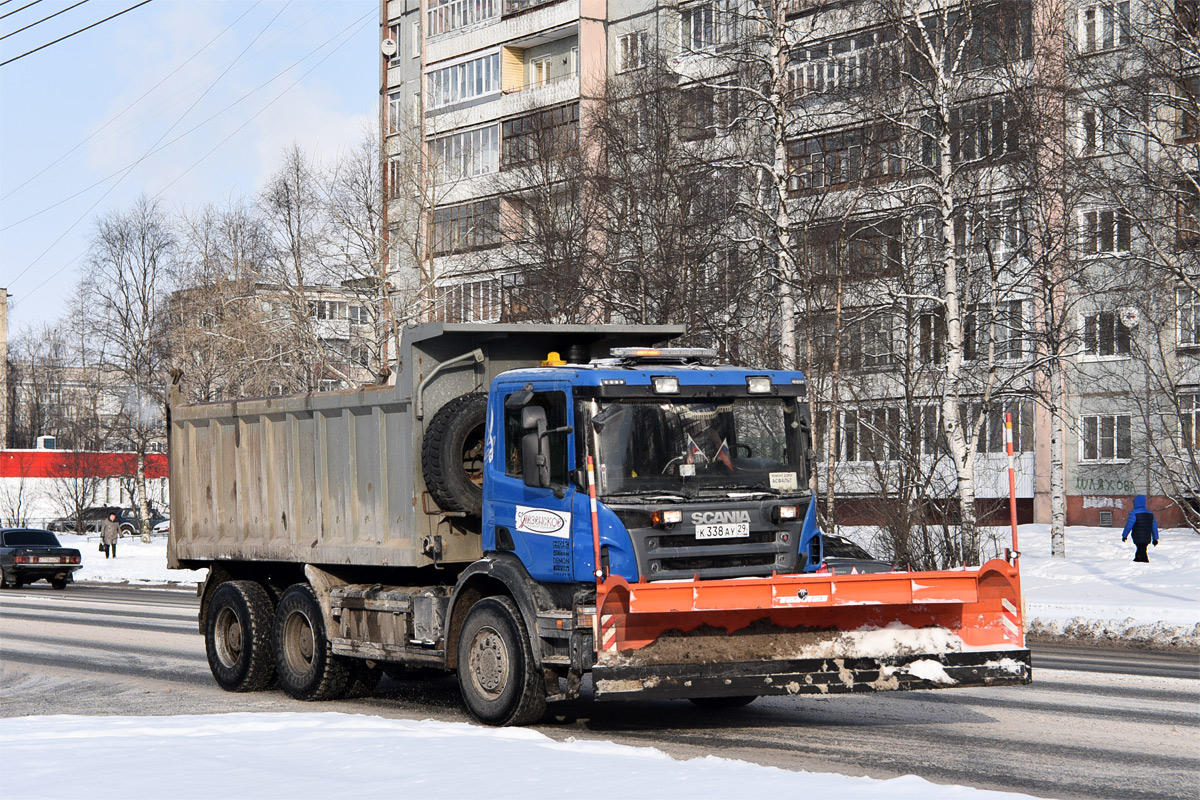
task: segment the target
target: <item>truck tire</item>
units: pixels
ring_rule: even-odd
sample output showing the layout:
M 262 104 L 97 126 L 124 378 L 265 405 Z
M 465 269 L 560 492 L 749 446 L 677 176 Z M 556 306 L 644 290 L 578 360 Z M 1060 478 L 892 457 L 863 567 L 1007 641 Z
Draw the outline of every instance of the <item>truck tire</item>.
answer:
M 476 393 L 461 396 L 446 404 L 434 415 L 427 428 L 422 445 L 422 472 L 428 490 L 439 507 L 445 511 L 462 512 L 478 518 L 482 510 L 483 467 L 487 398 L 485 394 Z
M 480 601 L 469 611 L 459 636 L 457 671 L 461 695 L 471 714 L 482 723 L 499 726 L 531 724 L 544 716 L 547 705 L 544 681 L 535 663 L 517 606 L 508 597 L 489 597 Z
M 226 691 L 237 692 L 261 691 L 271 683 L 274 673 L 271 638 L 272 606 L 269 596 L 261 585 L 252 581 L 239 580 L 222 583 L 213 592 L 206 615 L 205 642 L 210 669 L 217 683 Z
M 273 640 L 277 674 L 281 686 L 288 695 L 299 700 L 322 700 L 335 699 L 344 695 L 351 675 L 351 660 L 334 655 L 325 630 L 322 612 L 314 591 L 308 584 L 294 584 L 285 591 L 276 610 L 273 629 Z

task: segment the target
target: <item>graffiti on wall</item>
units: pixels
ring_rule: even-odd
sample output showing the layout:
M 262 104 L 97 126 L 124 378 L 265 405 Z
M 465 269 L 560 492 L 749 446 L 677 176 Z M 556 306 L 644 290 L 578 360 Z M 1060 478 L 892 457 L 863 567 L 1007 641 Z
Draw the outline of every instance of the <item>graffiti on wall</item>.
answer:
M 1118 478 L 1114 479 L 1098 478 L 1076 477 L 1075 482 L 1075 489 L 1080 492 L 1088 492 L 1100 494 L 1129 495 L 1134 494 L 1134 485 L 1132 480 Z
M 1086 509 L 1092 508 L 1105 509 L 1111 508 L 1124 510 L 1125 506 L 1124 500 L 1120 498 L 1096 496 L 1083 496 L 1083 508 Z

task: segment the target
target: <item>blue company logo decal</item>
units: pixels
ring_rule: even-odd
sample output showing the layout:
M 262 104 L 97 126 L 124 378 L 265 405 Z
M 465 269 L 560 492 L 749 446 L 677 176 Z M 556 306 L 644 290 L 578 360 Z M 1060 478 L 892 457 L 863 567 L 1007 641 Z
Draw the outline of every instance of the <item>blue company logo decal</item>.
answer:
M 570 513 L 563 513 L 541 508 L 517 506 L 515 513 L 515 526 L 518 531 L 561 538 L 568 538 L 570 522 Z

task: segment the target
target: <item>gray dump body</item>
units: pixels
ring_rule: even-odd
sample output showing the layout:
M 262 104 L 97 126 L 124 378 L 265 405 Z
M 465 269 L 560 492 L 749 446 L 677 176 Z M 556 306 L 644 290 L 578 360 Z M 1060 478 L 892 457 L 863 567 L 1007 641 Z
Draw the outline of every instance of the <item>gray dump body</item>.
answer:
M 216 561 L 267 561 L 323 565 L 416 567 L 474 561 L 481 556 L 479 536 L 439 510 L 426 490 L 421 467 L 421 442 L 430 419 L 445 403 L 464 394 L 487 391 L 490 381 L 506 370 L 537 365 L 552 351 L 590 358 L 607 356 L 610 346 L 649 345 L 679 335 L 683 328 L 656 326 L 485 325 L 429 323 L 404 330 L 395 384 L 348 391 L 263 398 L 184 406 L 173 389 L 169 429 L 171 520 L 168 560 L 171 567 L 201 567 Z

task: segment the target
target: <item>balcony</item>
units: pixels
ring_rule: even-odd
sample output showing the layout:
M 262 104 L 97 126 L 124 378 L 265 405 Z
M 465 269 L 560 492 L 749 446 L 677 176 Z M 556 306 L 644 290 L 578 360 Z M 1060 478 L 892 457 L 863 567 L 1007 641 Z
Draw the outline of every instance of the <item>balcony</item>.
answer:
M 562 1 L 560 0 L 505 0 L 502 13 L 504 17 L 512 16 L 523 13 L 531 9 Z

